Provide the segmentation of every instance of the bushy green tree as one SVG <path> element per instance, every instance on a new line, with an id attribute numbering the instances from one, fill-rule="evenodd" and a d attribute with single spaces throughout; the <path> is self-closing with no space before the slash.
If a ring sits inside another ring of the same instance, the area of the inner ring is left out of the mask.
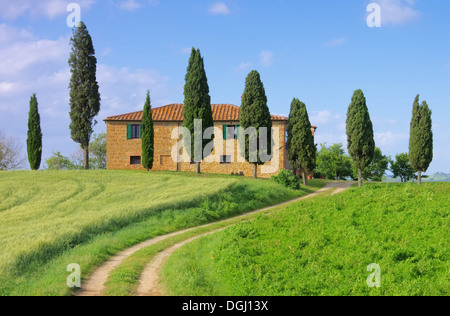
<path id="1" fill-rule="evenodd" d="M 316 156 L 317 148 L 314 142 L 314 138 L 312 132 L 312 128 L 306 107 L 306 105 L 298 99 L 294 98 L 291 104 L 291 108 L 287 128 L 287 155 L 290 163 L 294 170 L 300 168 L 302 172 L 303 184 L 307 186 L 307 171 L 313 171 L 316 166 Z"/>
<path id="2" fill-rule="evenodd" d="M 366 103 L 366 98 L 361 90 L 356 90 L 353 95 L 351 103 L 348 109 L 346 125 L 348 142 L 348 152 L 354 164 L 358 171 L 358 186 L 362 187 L 362 172 L 371 162 L 374 155 L 375 145 L 373 129 L 373 125 L 371 121 L 368 109 Z"/>
<path id="3" fill-rule="evenodd" d="M 257 169 L 258 165 L 263 165 L 266 161 L 261 161 L 261 152 L 265 152 L 269 156 L 272 152 L 272 124 L 271 115 L 267 103 L 267 99 L 264 86 L 261 80 L 260 75 L 255 69 L 248 74 L 245 83 L 245 89 L 242 97 L 242 101 L 240 111 L 240 127 L 247 132 L 241 134 L 239 142 L 241 147 L 241 152 L 245 154 L 246 161 L 252 163 L 254 166 L 253 178 L 257 178 Z M 263 128 L 267 129 L 266 139 L 261 143 L 260 134 Z"/>
<path id="4" fill-rule="evenodd" d="M 328 179 L 333 180 L 346 180 L 353 175 L 352 170 L 352 163 L 350 157 L 346 155 L 342 144 L 334 144 L 331 146 L 326 146 L 326 144 L 320 144 L 321 148 L 317 155 L 317 163 L 316 172 L 324 176 Z"/>
<path id="5" fill-rule="evenodd" d="M 148 91 L 146 101 L 144 107 L 142 125 L 142 164 L 144 168 L 148 171 L 153 168 L 154 156 L 154 127 L 152 115 L 152 111 L 150 98 L 150 94 Z"/>
<path id="6" fill-rule="evenodd" d="M 94 170 L 107 169 L 107 140 L 106 133 L 101 133 L 97 135 L 95 133 L 92 140 L 89 145 L 89 169 Z M 47 164 L 46 169 L 59 170 L 80 170 L 84 168 L 84 151 L 79 147 L 77 151 L 73 153 L 70 157 L 65 157 L 59 152 L 55 152 L 52 157 L 47 160 L 46 163 Z"/>
<path id="7" fill-rule="evenodd" d="M 82 169 L 82 166 L 80 165 L 75 164 L 69 157 L 64 156 L 58 151 L 52 155 L 52 156 L 46 160 L 45 165 L 45 169 L 50 170 L 75 170 Z"/>
<path id="8" fill-rule="evenodd" d="M 200 173 L 200 162 L 210 154 L 205 155 L 204 150 L 207 145 L 212 140 L 205 140 L 203 137 L 205 130 L 211 127 L 215 127 L 212 115 L 211 100 L 209 93 L 209 88 L 203 59 L 198 49 L 193 48 L 191 54 L 185 78 L 184 95 L 184 102 L 183 115 L 184 119 L 183 123 L 183 127 L 190 131 L 191 136 L 190 143 L 190 147 L 188 147 L 187 139 L 185 137 L 185 146 L 192 161 L 197 162 L 197 173 Z M 197 128 L 197 135 L 203 136 L 196 141 L 202 145 L 195 147 L 196 140 L 195 137 Z M 195 125 L 195 120 L 201 120 L 201 129 Z"/>
<path id="9" fill-rule="evenodd" d="M 38 102 L 35 94 L 33 94 L 30 100 L 29 116 L 28 121 L 27 149 L 29 165 L 32 170 L 38 170 L 40 167 L 42 156 L 42 133 L 40 123 L 40 117 L 38 109 Z"/>
<path id="10" fill-rule="evenodd" d="M 432 120 L 432 113 L 428 106 L 427 102 L 423 101 L 421 105 L 419 105 L 419 95 L 417 95 L 413 105 L 413 112 L 410 129 L 409 158 L 411 165 L 418 173 L 418 183 L 421 184 L 422 176 L 422 172 L 426 172 L 433 159 L 433 143 Z"/>
<path id="11" fill-rule="evenodd" d="M 101 133 L 97 135 L 94 133 L 93 139 L 90 143 L 89 147 L 90 155 L 90 169 L 107 169 L 107 137 L 106 133 Z"/>
<path id="12" fill-rule="evenodd" d="M 396 155 L 395 160 L 390 160 L 390 164 L 391 164 L 390 170 L 393 174 L 394 179 L 395 178 L 400 178 L 402 183 L 403 182 L 408 182 L 413 179 L 417 179 L 416 173 L 414 169 L 411 165 L 409 161 L 409 158 L 407 153 L 403 153 Z"/>
<path id="13" fill-rule="evenodd" d="M 69 60 L 69 64 L 71 68 L 70 93 L 70 115 L 71 121 L 70 126 L 71 136 L 74 141 L 79 143 L 84 152 L 84 169 L 89 169 L 89 145 L 93 129 L 93 125 L 97 124 L 93 120 L 100 110 L 100 99 L 99 87 L 96 78 L 97 60 L 95 56 L 95 52 L 91 37 L 84 23 L 80 22 L 79 26 L 74 29 L 71 41 L 72 49 Z"/>
<path id="14" fill-rule="evenodd" d="M 363 170 L 362 175 L 363 179 L 367 181 L 376 181 L 381 182 L 385 174 L 389 167 L 389 157 L 383 155 L 380 148 L 376 147 L 374 153 L 374 157 L 371 163 Z M 355 166 L 353 166 L 353 179 L 358 179 L 358 174 L 357 170 Z"/>

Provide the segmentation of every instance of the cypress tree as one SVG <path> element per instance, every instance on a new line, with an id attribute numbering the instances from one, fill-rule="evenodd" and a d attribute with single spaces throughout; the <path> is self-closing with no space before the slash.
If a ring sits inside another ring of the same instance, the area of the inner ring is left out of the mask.
<path id="1" fill-rule="evenodd" d="M 85 169 L 89 169 L 89 145 L 94 126 L 97 122 L 92 120 L 100 112 L 100 100 L 99 87 L 96 78 L 97 61 L 91 37 L 84 23 L 80 22 L 79 27 L 74 29 L 71 39 L 72 50 L 68 61 L 71 68 L 70 93 L 70 116 L 71 120 L 70 127 L 72 139 L 79 144 L 84 151 Z"/>
<path id="2" fill-rule="evenodd" d="M 245 133 L 245 139 L 242 132 L 242 136 L 240 140 L 242 151 L 245 155 L 246 161 L 254 164 L 254 170 L 253 177 L 257 178 L 257 169 L 258 165 L 262 165 L 266 162 L 261 161 L 260 156 L 260 152 L 266 150 L 267 154 L 271 154 L 272 146 L 272 122 L 270 112 L 267 103 L 267 99 L 264 86 L 261 80 L 260 75 L 257 71 L 253 70 L 249 74 L 246 79 L 244 93 L 242 97 L 242 101 L 240 111 L 240 125 L 243 130 L 254 128 L 254 132 Z M 261 128 L 267 128 L 267 135 L 266 148 L 260 141 L 260 136 Z M 256 157 L 255 162 L 253 157 Z"/>
<path id="3" fill-rule="evenodd" d="M 144 107 L 142 123 L 142 163 L 144 168 L 148 171 L 153 168 L 154 156 L 154 128 L 153 124 L 152 111 L 150 98 L 150 94 L 148 91 L 146 101 Z"/>
<path id="4" fill-rule="evenodd" d="M 184 100 L 183 115 L 184 119 L 183 126 L 190 131 L 191 136 L 190 149 L 185 141 L 185 147 L 192 160 L 197 163 L 197 173 L 200 174 L 200 165 L 202 160 L 208 156 L 204 154 L 204 149 L 211 140 L 207 140 L 203 139 L 203 135 L 206 129 L 214 126 L 211 105 L 211 99 L 209 93 L 209 88 L 203 59 L 199 49 L 192 48 L 192 50 L 185 78 L 184 94 L 185 98 Z M 195 120 L 201 120 L 202 128 L 195 126 Z M 196 140 L 199 145 L 195 146 L 196 128 L 197 130 L 197 135 L 202 137 Z"/>
<path id="5" fill-rule="evenodd" d="M 33 94 L 30 100 L 30 105 L 28 123 L 27 151 L 29 163 L 32 170 L 38 170 L 40 167 L 42 156 L 42 135 L 40 123 L 40 117 L 38 109 L 38 104 L 36 94 Z"/>
<path id="6" fill-rule="evenodd" d="M 312 129 L 307 110 L 306 105 L 298 99 L 294 98 L 292 102 L 287 129 L 288 138 L 287 141 L 287 151 L 288 159 L 293 167 L 294 169 L 301 168 L 304 185 L 307 185 L 307 171 L 313 171 L 316 166 L 316 154 L 317 148 L 314 142 L 314 138 L 312 133 Z"/>
<path id="7" fill-rule="evenodd" d="M 362 187 L 362 172 L 371 162 L 374 156 L 375 146 L 373 128 L 366 102 L 366 98 L 361 90 L 356 90 L 353 95 L 351 103 L 348 109 L 346 125 L 348 141 L 348 151 L 358 172 L 358 186 Z"/>
<path id="8" fill-rule="evenodd" d="M 432 120 L 432 112 L 429 108 L 427 102 L 423 101 L 419 107 L 419 95 L 417 95 L 413 105 L 413 113 L 411 123 L 410 132 L 409 155 L 409 160 L 412 166 L 418 173 L 418 183 L 421 185 L 422 172 L 426 172 L 433 159 L 433 143 Z"/>

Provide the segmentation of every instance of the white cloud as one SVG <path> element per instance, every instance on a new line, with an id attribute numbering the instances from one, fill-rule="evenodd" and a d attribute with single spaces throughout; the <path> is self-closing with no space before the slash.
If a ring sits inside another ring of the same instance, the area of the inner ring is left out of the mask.
<path id="1" fill-rule="evenodd" d="M 324 125 L 330 122 L 332 118 L 333 117 L 331 112 L 324 110 L 326 111 L 314 112 L 313 111 L 312 115 L 310 115 L 310 120 L 313 125 Z"/>
<path id="2" fill-rule="evenodd" d="M 209 13 L 216 15 L 227 15 L 231 13 L 231 12 L 225 3 L 221 2 L 217 2 L 209 6 Z"/>
<path id="3" fill-rule="evenodd" d="M 274 53 L 270 51 L 262 51 L 260 54 L 260 64 L 264 67 L 268 67 L 272 65 L 275 61 L 274 57 Z"/>
<path id="4" fill-rule="evenodd" d="M 132 12 L 140 8 L 141 8 L 142 4 L 134 0 L 125 0 L 127 1 L 122 1 L 118 4 L 118 8 L 125 11 Z"/>
<path id="5" fill-rule="evenodd" d="M 15 20 L 22 16 L 27 16 L 35 18 L 43 16 L 52 19 L 58 16 L 67 14 L 67 4 L 74 2 L 73 0 L 0 0 L 0 5 L 1 9 L 0 13 L 0 17 L 6 20 Z M 75 1 L 80 5 L 82 9 L 89 9 L 95 2 L 95 0 L 79 0 Z"/>
<path id="6" fill-rule="evenodd" d="M 418 19 L 421 15 L 419 11 L 413 8 L 415 4 L 416 0 L 380 0 L 376 1 L 381 5 L 381 19 L 382 25 L 402 25 Z"/>
<path id="7" fill-rule="evenodd" d="M 38 38 L 24 29 L 19 29 L 4 25 L 0 25 L 0 124 L 2 132 L 9 135 L 15 135 L 22 140 L 26 140 L 26 124 L 30 97 L 33 93 L 37 93 L 44 137 L 44 159 L 49 157 L 54 150 L 59 150 L 64 154 L 69 155 L 76 149 L 77 145 L 71 141 L 69 129 L 69 92 L 70 70 L 67 62 L 70 52 L 69 38 L 62 38 L 54 40 Z M 139 69 L 119 68 L 103 64 L 97 64 L 97 79 L 99 83 L 101 96 L 101 111 L 96 118 L 99 123 L 95 129 L 97 133 L 106 129 L 102 121 L 105 117 L 139 110 L 145 101 L 146 90 L 150 90 L 152 99 L 152 106 L 156 107 L 173 102 L 170 98 L 171 94 L 168 90 L 168 78 L 151 69 Z M 4 36 L 4 30 L 21 36 Z"/>
<path id="8" fill-rule="evenodd" d="M 374 137 L 375 139 L 376 146 L 382 148 L 390 150 L 394 149 L 398 149 L 399 145 L 403 145 L 408 141 L 409 137 L 409 135 L 405 133 L 395 133 L 388 131 L 390 132 L 375 133 Z M 400 152 L 404 151 L 403 147 L 402 149 L 397 150 Z"/>
<path id="9" fill-rule="evenodd" d="M 330 42 L 325 43 L 325 46 L 331 48 L 343 45 L 347 40 L 346 38 L 337 38 L 335 39 L 328 41 Z"/>
<path id="10" fill-rule="evenodd" d="M 235 71 L 242 71 L 250 68 L 251 66 L 252 68 L 252 64 L 248 62 L 243 62 L 239 64 L 240 65 L 235 68 Z"/>
<path id="11" fill-rule="evenodd" d="M 185 47 L 180 50 L 180 54 L 185 55 L 191 54 L 192 48 L 186 47 Z"/>

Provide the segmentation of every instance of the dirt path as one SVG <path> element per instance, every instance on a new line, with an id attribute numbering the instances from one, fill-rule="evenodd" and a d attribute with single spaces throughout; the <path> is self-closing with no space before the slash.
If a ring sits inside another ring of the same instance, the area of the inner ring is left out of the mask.
<path id="1" fill-rule="evenodd" d="M 124 260 L 138 251 L 144 248 L 155 244 L 165 239 L 185 233 L 199 227 L 196 227 L 157 237 L 127 249 L 113 257 L 97 268 L 88 280 L 84 281 L 80 290 L 74 295 L 79 296 L 102 296 L 105 290 L 105 284 L 111 272 L 117 268 Z M 142 274 L 137 294 L 143 296 L 155 296 L 162 295 L 158 287 L 159 272 L 163 264 L 172 253 L 184 245 L 206 235 L 214 233 L 224 229 L 224 228 L 197 236 L 184 241 L 169 248 L 158 254 L 153 261 L 149 263 Z M 320 193 L 328 190 L 332 188 L 339 188 L 332 194 L 336 194 L 352 186 L 351 183 L 336 182 L 327 184 L 325 187 L 309 195 L 293 200 L 269 207 L 251 212 L 235 217 L 236 218 L 242 217 L 247 215 L 266 211 L 280 206 L 284 206 L 305 199 L 310 198 Z M 206 227 L 212 224 L 207 224 L 200 227 Z"/>
<path id="2" fill-rule="evenodd" d="M 177 244 L 167 249 L 160 253 L 147 265 L 142 274 L 139 282 L 139 286 L 136 294 L 139 296 L 162 296 L 163 294 L 159 286 L 159 275 L 164 263 L 174 252 L 183 246 L 199 238 L 227 229 L 226 228 L 222 228 L 217 230 L 213 231 L 197 236 L 191 238 Z M 307 199 L 331 188 L 338 188 L 333 193 L 333 195 L 341 192 L 351 187 L 351 184 L 343 183 L 333 183 L 314 193 L 300 198 L 294 201 L 297 201 Z M 291 204 L 293 201 L 282 204 Z M 265 210 L 270 209 L 274 207 L 263 209 Z M 264 210 L 259 210 L 255 212 L 260 212 Z"/>

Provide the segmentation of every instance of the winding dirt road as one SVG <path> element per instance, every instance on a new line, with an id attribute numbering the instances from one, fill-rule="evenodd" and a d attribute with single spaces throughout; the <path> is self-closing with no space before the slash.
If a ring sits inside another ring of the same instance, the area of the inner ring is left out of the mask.
<path id="1" fill-rule="evenodd" d="M 83 282 L 82 287 L 76 294 L 76 296 L 102 296 L 105 290 L 105 284 L 111 272 L 117 268 L 124 260 L 143 248 L 153 245 L 168 238 L 188 232 L 199 227 L 193 227 L 189 229 L 153 238 L 130 248 L 129 248 L 114 256 L 97 268 L 87 281 Z M 140 283 L 136 294 L 139 296 L 159 296 L 164 295 L 159 287 L 159 273 L 163 265 L 170 255 L 184 245 L 204 236 L 218 232 L 226 228 L 222 228 L 217 230 L 196 236 L 179 243 L 161 252 L 147 265 L 142 274 L 140 279 Z M 262 209 L 258 210 L 235 217 L 238 218 L 253 214 L 262 212 L 282 206 L 286 206 L 301 200 L 310 198 L 330 189 L 336 188 L 333 194 L 339 193 L 351 187 L 353 183 L 336 182 L 328 184 L 323 188 L 309 195 L 293 200 Z M 200 227 L 207 227 L 213 224 L 207 224 Z M 222 222 L 230 220 L 228 219 Z"/>

